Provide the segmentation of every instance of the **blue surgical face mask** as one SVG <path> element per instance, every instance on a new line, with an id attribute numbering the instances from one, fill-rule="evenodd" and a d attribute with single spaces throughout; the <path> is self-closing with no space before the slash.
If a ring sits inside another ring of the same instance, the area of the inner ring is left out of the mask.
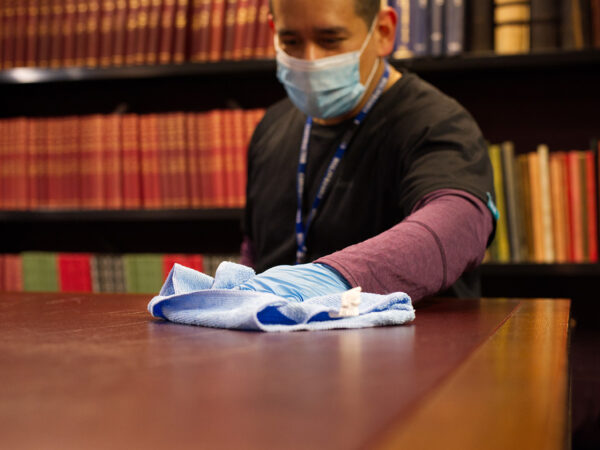
<path id="1" fill-rule="evenodd" d="M 296 107 L 309 116 L 324 119 L 339 117 L 345 115 L 356 107 L 364 96 L 366 89 L 376 72 L 378 60 L 377 59 L 364 86 L 360 81 L 360 57 L 372 35 L 376 21 L 375 19 L 363 44 L 359 50 L 314 60 L 307 60 L 293 57 L 284 52 L 279 46 L 275 36 L 275 42 L 277 66 L 277 77 L 284 86 L 289 97 Z"/>

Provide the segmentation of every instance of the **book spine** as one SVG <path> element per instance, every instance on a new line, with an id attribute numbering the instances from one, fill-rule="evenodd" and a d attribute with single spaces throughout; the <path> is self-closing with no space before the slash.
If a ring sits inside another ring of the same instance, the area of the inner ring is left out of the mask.
<path id="1" fill-rule="evenodd" d="M 465 38 L 464 34 L 465 26 L 465 5 L 464 0 L 447 0 L 445 13 L 446 17 L 445 24 L 445 34 L 446 38 L 445 45 L 445 53 L 450 56 L 463 53 L 465 46 Z"/>
<path id="2" fill-rule="evenodd" d="M 540 182 L 540 198 L 542 218 L 543 242 L 543 261 L 549 263 L 553 262 L 555 258 L 554 253 L 553 230 L 550 183 L 549 152 L 547 145 L 540 145 L 537 150 L 538 155 Z"/>
<path id="3" fill-rule="evenodd" d="M 14 67 L 21 67 L 25 66 L 26 60 L 27 36 L 28 4 L 26 0 L 18 0 L 15 5 L 15 42 Z"/>
<path id="4" fill-rule="evenodd" d="M 11 186 L 10 177 L 11 173 L 12 145 L 12 126 L 11 119 L 4 119 L 0 121 L 0 173 L 0 189 L 2 208 L 8 210 L 12 209 L 11 190 Z"/>
<path id="5" fill-rule="evenodd" d="M 559 152 L 554 152 L 550 157 L 550 187 L 552 207 L 553 237 L 555 262 L 560 263 L 567 262 L 566 235 L 565 216 L 566 206 L 564 199 L 564 186 L 562 178 L 561 155 Z"/>
<path id="6" fill-rule="evenodd" d="M 74 36 L 75 44 L 75 65 L 80 67 L 85 65 L 86 52 L 87 46 L 86 37 L 87 39 L 87 27 L 88 5 L 86 0 L 77 0 L 77 7 L 75 25 L 75 38 Z"/>
<path id="7" fill-rule="evenodd" d="M 256 44 L 256 25 L 258 13 L 259 0 L 248 0 L 246 18 L 246 20 L 241 42 L 242 50 L 241 59 L 251 59 L 253 55 Z"/>
<path id="8" fill-rule="evenodd" d="M 246 32 L 248 17 L 248 0 L 239 0 L 237 3 L 237 8 L 235 12 L 235 19 L 233 27 L 233 42 L 232 46 L 231 59 L 236 60 L 240 60 L 243 58 L 244 48 L 244 40 Z"/>
<path id="9" fill-rule="evenodd" d="M 39 4 L 38 27 L 36 31 L 36 54 L 35 65 L 38 67 L 48 67 L 50 62 L 50 41 L 49 37 L 50 31 L 50 17 L 51 7 L 50 0 L 40 0 Z"/>
<path id="10" fill-rule="evenodd" d="M 503 182 L 503 172 L 500 145 L 491 145 L 489 148 L 489 153 L 494 175 L 494 186 L 496 203 L 500 216 L 497 221 L 496 228 L 497 252 L 497 261 L 505 263 L 510 261 L 510 248 L 508 239 L 507 218 L 505 202 L 505 196 Z"/>
<path id="11" fill-rule="evenodd" d="M 113 66 L 123 66 L 125 63 L 126 41 L 127 37 L 128 17 L 128 5 L 127 0 L 115 0 L 115 25 L 113 39 L 113 47 L 111 59 Z"/>
<path id="12" fill-rule="evenodd" d="M 100 5 L 98 0 L 93 0 L 88 3 L 88 9 L 86 41 L 86 65 L 89 67 L 96 67 L 99 65 L 100 45 Z"/>
<path id="13" fill-rule="evenodd" d="M 80 208 L 80 189 L 79 185 L 80 163 L 80 119 L 76 116 L 66 117 L 64 124 L 63 148 L 65 155 L 64 178 L 65 182 L 64 189 L 65 207 L 72 208 Z"/>
<path id="14" fill-rule="evenodd" d="M 80 157 L 81 163 L 80 179 L 81 193 L 81 207 L 85 209 L 104 209 L 104 190 L 103 145 L 104 117 L 101 115 L 94 115 L 81 118 L 81 153 Z"/>
<path id="15" fill-rule="evenodd" d="M 197 121 L 199 113 L 189 113 L 185 115 L 186 137 L 186 148 L 187 158 L 186 171 L 187 181 L 189 188 L 189 200 L 191 208 L 198 208 L 202 207 L 202 201 L 201 184 L 199 168 L 199 135 Z"/>
<path id="16" fill-rule="evenodd" d="M 3 67 L 4 61 L 4 34 L 5 30 L 4 17 L 6 5 L 2 4 L 2 2 L 0 2 L 0 69 L 4 68 Z"/>
<path id="17" fill-rule="evenodd" d="M 597 48 L 600 48 L 600 0 L 591 0 L 591 21 L 592 41 L 592 45 Z"/>
<path id="18" fill-rule="evenodd" d="M 196 116 L 196 126 L 198 133 L 197 137 L 198 153 L 198 162 L 197 171 L 199 175 L 200 185 L 200 207 L 214 207 L 214 191 L 211 176 L 209 169 L 209 164 L 211 160 L 212 134 L 212 113 L 198 113 Z"/>
<path id="19" fill-rule="evenodd" d="M 116 23 L 116 4 L 115 0 L 102 0 L 101 5 L 101 18 L 100 41 L 100 65 L 103 67 L 111 66 L 112 62 L 113 44 L 113 40 L 116 30 L 115 31 Z"/>
<path id="20" fill-rule="evenodd" d="M 158 62 L 160 38 L 160 23 L 162 8 L 162 0 L 152 0 L 148 20 L 148 35 L 147 33 L 148 42 L 146 48 L 146 52 L 145 63 L 152 66 Z"/>
<path id="21" fill-rule="evenodd" d="M 3 69 L 9 69 L 15 67 L 15 49 L 16 27 L 16 22 L 15 24 L 17 1 L 15 0 L 5 0 L 3 9 L 4 11 L 2 27 L 1 32 L 3 40 Z"/>
<path id="22" fill-rule="evenodd" d="M 160 184 L 159 157 L 159 145 L 158 126 L 159 120 L 156 114 L 140 116 L 141 171 L 142 185 L 142 203 L 144 208 L 151 209 L 159 208 L 162 206 Z"/>
<path id="23" fill-rule="evenodd" d="M 430 29 L 428 17 L 429 17 L 428 9 L 430 0 L 410 0 L 411 28 L 410 49 L 413 55 L 418 56 L 423 56 L 429 54 L 429 50 L 428 45 L 429 41 Z"/>
<path id="24" fill-rule="evenodd" d="M 164 0 L 163 5 L 163 9 L 161 23 L 161 36 L 159 56 L 159 62 L 162 64 L 168 64 L 172 62 L 174 50 L 174 34 L 176 5 L 176 0 Z"/>
<path id="25" fill-rule="evenodd" d="M 588 199 L 588 193 L 586 183 L 586 151 L 578 151 L 579 176 L 578 181 L 580 186 L 581 200 L 581 212 L 582 234 L 581 233 L 582 241 L 582 246 L 583 262 L 589 262 L 589 251 L 588 228 L 588 217 L 589 213 L 587 209 Z"/>
<path id="26" fill-rule="evenodd" d="M 431 6 L 429 11 L 430 27 L 429 43 L 430 51 L 430 55 L 435 57 L 443 55 L 443 49 L 445 48 L 444 35 L 444 30 L 445 26 L 444 19 L 445 0 L 431 0 Z"/>
<path id="27" fill-rule="evenodd" d="M 233 207 L 239 208 L 243 208 L 245 203 L 245 198 L 246 178 L 247 174 L 246 169 L 246 145 L 245 122 L 245 117 L 246 113 L 240 109 L 236 109 L 229 112 L 232 116 L 230 133 L 233 135 L 233 177 L 235 190 L 234 191 L 235 195 L 233 199 Z"/>
<path id="28" fill-rule="evenodd" d="M 61 118 L 48 118 L 48 144 L 46 157 L 47 165 L 48 186 L 47 197 L 45 206 L 55 209 L 62 207 L 61 198 L 61 194 L 62 172 L 64 163 L 63 159 L 62 144 L 62 125 Z"/>
<path id="29" fill-rule="evenodd" d="M 512 54 L 529 52 L 530 48 L 530 37 L 531 7 L 528 1 L 503 4 L 496 0 L 495 15 L 495 27 L 494 31 L 495 35 L 495 51 L 499 54 Z"/>
<path id="30" fill-rule="evenodd" d="M 238 1 L 236 0 L 225 0 L 225 9 L 223 31 L 223 46 L 221 59 L 225 60 L 229 60 L 233 59 L 235 32 Z"/>
<path id="31" fill-rule="evenodd" d="M 62 60 L 61 66 L 66 67 L 73 67 L 75 64 L 75 52 L 76 54 L 75 45 L 75 32 L 77 17 L 77 5 L 76 0 L 66 0 L 64 3 L 64 14 L 61 34 Z"/>
<path id="32" fill-rule="evenodd" d="M 137 42 L 139 21 L 140 4 L 140 0 L 128 0 L 126 35 L 124 59 L 124 64 L 129 65 L 134 65 L 136 61 Z"/>
<path id="33" fill-rule="evenodd" d="M 395 44 L 393 56 L 396 59 L 403 59 L 410 58 L 412 55 L 410 48 L 410 40 L 411 26 L 410 13 L 411 9 L 410 0 L 395 0 L 394 7 L 397 17 Z"/>
<path id="34" fill-rule="evenodd" d="M 594 263 L 598 262 L 598 233 L 597 220 L 598 216 L 597 205 L 598 197 L 597 199 L 595 164 L 594 152 L 588 150 L 585 154 L 585 172 L 587 195 L 587 203 L 586 207 L 587 213 L 588 247 L 589 262 Z"/>
<path id="35" fill-rule="evenodd" d="M 173 142 L 170 131 L 172 126 L 171 113 L 161 114 L 157 123 L 159 171 L 161 202 L 163 207 L 169 209 L 174 208 L 173 201 L 174 196 L 173 193 L 174 170 L 173 163 Z"/>
<path id="36" fill-rule="evenodd" d="M 223 206 L 231 208 L 235 207 L 235 200 L 237 193 L 235 174 L 234 161 L 235 143 L 233 115 L 233 111 L 229 110 L 224 110 L 221 112 L 222 122 L 221 128 L 222 134 L 223 171 L 223 175 L 225 182 L 225 200 Z"/>
<path id="37" fill-rule="evenodd" d="M 140 138 L 138 130 L 139 126 L 139 117 L 135 114 L 128 114 L 123 116 L 122 121 L 122 175 L 123 197 L 123 204 L 124 208 L 140 208 L 142 205 L 141 199 L 140 162 Z"/>
<path id="38" fill-rule="evenodd" d="M 188 208 L 190 205 L 190 197 L 187 173 L 187 169 L 189 162 L 187 158 L 187 145 L 186 126 L 185 113 L 179 112 L 173 115 L 173 136 L 174 146 L 173 159 L 175 178 L 174 176 L 175 196 L 175 207 L 180 208 Z"/>
<path id="39" fill-rule="evenodd" d="M 552 50 L 559 48 L 559 20 L 558 3 L 552 0 L 531 0 L 531 50 Z"/>
<path id="40" fill-rule="evenodd" d="M 134 64 L 141 65 L 145 64 L 147 58 L 150 28 L 149 17 L 151 6 L 150 0 L 139 0 L 139 7 L 137 17 L 137 24 L 135 30 L 136 34 L 134 42 L 135 47 L 133 51 Z"/>
<path id="41" fill-rule="evenodd" d="M 30 119 L 28 122 L 28 134 L 30 137 L 30 143 L 28 150 L 27 180 L 28 202 L 29 209 L 36 210 L 39 206 L 39 158 L 40 146 L 42 145 L 41 138 L 46 133 L 42 132 L 44 119 Z"/>
<path id="42" fill-rule="evenodd" d="M 521 221 L 520 216 L 522 212 L 522 208 L 519 202 L 517 193 L 518 189 L 515 164 L 514 145 L 512 142 L 505 142 L 501 145 L 502 165 L 504 169 L 503 177 L 507 215 L 508 234 L 510 247 L 511 262 L 522 262 L 523 258 L 521 252 L 523 236 L 522 238 L 523 231 L 520 226 Z"/>
<path id="43" fill-rule="evenodd" d="M 50 40 L 50 67 L 55 68 L 61 67 L 63 58 L 62 49 L 62 37 L 63 15 L 63 4 L 62 0 L 52 0 L 51 5 L 51 13 L 50 32 L 49 36 Z"/>
<path id="44" fill-rule="evenodd" d="M 580 182 L 581 175 L 579 161 L 579 155 L 577 151 L 570 151 L 567 155 L 568 183 L 568 192 L 570 235 L 570 262 L 579 263 L 583 262 L 583 242 L 582 235 L 583 231 L 582 214 L 582 206 L 581 202 L 582 196 L 580 190 L 581 185 Z"/>
<path id="45" fill-rule="evenodd" d="M 6 209 L 5 206 L 5 177 L 6 179 L 5 173 L 6 169 L 5 156 L 7 145 L 6 141 L 7 139 L 7 119 L 0 119 L 0 210 Z"/>
<path id="46" fill-rule="evenodd" d="M 103 182 L 105 207 L 109 209 L 119 209 L 123 207 L 122 199 L 123 195 L 121 182 L 122 166 L 121 151 L 122 153 L 121 143 L 122 139 L 121 132 L 121 123 L 122 117 L 118 114 L 104 116 L 103 149 L 103 156 L 104 178 Z"/>
<path id="47" fill-rule="evenodd" d="M 533 152 L 528 154 L 529 164 L 530 190 L 532 210 L 533 248 L 533 262 L 540 263 L 544 262 L 544 231 L 543 220 L 542 191 L 540 171 L 539 153 Z"/>
<path id="48" fill-rule="evenodd" d="M 189 0 L 178 0 L 175 16 L 174 31 L 174 40 L 173 63 L 180 64 L 188 59 L 187 55 L 188 51 L 187 44 L 188 19 L 189 15 Z"/>
<path id="49" fill-rule="evenodd" d="M 211 201 L 212 206 L 217 207 L 225 207 L 227 203 L 226 198 L 226 185 L 224 173 L 225 170 L 223 132 L 224 122 L 223 111 L 215 110 L 210 112 L 210 121 L 211 125 L 210 154 L 207 163 L 207 170 L 213 187 L 212 191 L 213 197 Z"/>
<path id="50" fill-rule="evenodd" d="M 218 61 L 222 59 L 224 31 L 225 17 L 225 0 L 213 0 L 211 7 L 211 20 L 210 27 L 211 31 L 210 36 L 210 44 L 209 61 Z"/>

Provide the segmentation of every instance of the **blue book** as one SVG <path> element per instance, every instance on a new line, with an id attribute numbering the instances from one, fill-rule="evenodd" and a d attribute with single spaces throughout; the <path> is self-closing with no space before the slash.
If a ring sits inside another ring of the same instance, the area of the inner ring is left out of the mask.
<path id="1" fill-rule="evenodd" d="M 430 47 L 430 54 L 433 56 L 442 56 L 444 49 L 444 7 L 446 0 L 431 0 L 430 11 Z"/>
<path id="2" fill-rule="evenodd" d="M 411 28 L 410 15 L 410 0 L 391 0 L 396 11 L 397 15 L 396 38 L 395 42 L 394 55 L 393 53 L 394 58 L 399 59 L 408 58 L 412 56 L 410 48 L 410 32 Z"/>
<path id="3" fill-rule="evenodd" d="M 410 0 L 410 49 L 414 56 L 424 56 L 429 54 L 429 39 L 430 33 L 429 31 L 428 0 Z"/>
<path id="4" fill-rule="evenodd" d="M 445 39 L 445 49 L 447 55 L 456 55 L 464 52 L 465 11 L 464 0 L 447 0 L 446 2 Z"/>

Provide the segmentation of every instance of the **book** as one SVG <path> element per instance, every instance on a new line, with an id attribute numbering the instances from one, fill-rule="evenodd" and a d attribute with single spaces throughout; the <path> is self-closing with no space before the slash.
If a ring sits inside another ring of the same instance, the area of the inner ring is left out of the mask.
<path id="1" fill-rule="evenodd" d="M 187 171 L 188 162 L 186 157 L 187 153 L 185 115 L 182 111 L 167 115 L 166 121 L 168 124 L 168 146 L 170 151 L 170 155 L 167 167 L 171 176 L 169 181 L 172 185 L 172 205 L 176 208 L 185 208 L 189 207 L 189 197 Z"/>
<path id="2" fill-rule="evenodd" d="M 81 171 L 80 162 L 80 118 L 76 116 L 70 116 L 62 119 L 62 130 L 61 149 L 63 166 L 61 170 L 61 175 L 62 179 L 61 186 L 61 207 L 68 209 L 75 209 L 80 207 L 80 179 L 79 175 Z"/>
<path id="3" fill-rule="evenodd" d="M 81 207 L 85 209 L 102 209 L 105 205 L 104 187 L 105 173 L 103 165 L 104 161 L 103 155 L 104 149 L 104 142 L 103 138 L 104 126 L 104 116 L 100 115 L 87 116 L 82 118 L 80 124 L 80 134 L 81 138 L 80 149 L 81 166 L 80 175 L 81 203 Z"/>
<path id="4" fill-rule="evenodd" d="M 495 25 L 494 34 L 495 52 L 499 54 L 507 54 L 526 53 L 530 51 L 531 6 L 529 1 L 523 1 L 515 2 L 507 0 L 495 0 L 494 21 Z"/>
<path id="5" fill-rule="evenodd" d="M 590 13 L 591 11 L 591 37 L 592 45 L 596 48 L 600 48 L 600 0 L 591 0 Z"/>
<path id="6" fill-rule="evenodd" d="M 588 247 L 589 262 L 594 263 L 598 262 L 598 226 L 597 222 L 598 218 L 598 203 L 597 186 L 598 184 L 595 164 L 596 158 L 594 151 L 585 151 L 585 159 L 586 157 L 585 166 L 586 170 L 585 174 L 587 193 L 587 203 L 586 207 L 587 213 Z"/>
<path id="7" fill-rule="evenodd" d="M 410 30 L 410 51 L 415 56 L 424 56 L 429 54 L 429 44 L 430 28 L 428 18 L 428 2 L 434 0 L 410 0 L 410 21 L 411 25 Z"/>
<path id="8" fill-rule="evenodd" d="M 138 50 L 138 33 L 140 9 L 140 0 L 128 0 L 127 15 L 127 21 L 125 37 L 124 56 L 124 64 L 130 66 L 136 64 L 136 58 Z M 141 42 L 140 45 L 143 49 L 145 42 Z"/>
<path id="9" fill-rule="evenodd" d="M 248 0 L 246 21 L 244 34 L 242 38 L 242 59 L 252 59 L 257 40 L 256 26 L 258 15 L 258 11 L 260 0 Z"/>
<path id="10" fill-rule="evenodd" d="M 586 184 L 586 151 L 578 151 L 579 177 L 578 181 L 580 186 L 581 204 L 580 208 L 581 214 L 582 234 L 581 232 L 583 262 L 588 262 L 589 260 L 588 224 L 588 211 L 587 207 L 588 203 L 588 192 Z"/>
<path id="11" fill-rule="evenodd" d="M 554 262 L 560 263 L 564 263 L 568 261 L 569 251 L 567 247 L 568 235 L 567 217 L 566 178 L 566 157 L 564 152 L 552 152 L 550 155 L 550 185 L 552 208 L 554 255 Z"/>
<path id="12" fill-rule="evenodd" d="M 245 118 L 246 112 L 240 109 L 235 109 L 230 111 L 229 131 L 232 137 L 232 173 L 234 193 L 231 200 L 231 207 L 239 208 L 243 208 L 245 204 L 245 193 L 247 172 L 246 171 L 246 150 L 247 142 Z"/>
<path id="13" fill-rule="evenodd" d="M 249 0 L 238 0 L 237 4 L 237 8 L 235 12 L 235 18 L 233 28 L 233 42 L 231 55 L 231 59 L 235 60 L 239 60 L 243 59 L 244 53 L 244 45 L 243 41 L 246 36 L 248 17 Z"/>
<path id="14" fill-rule="evenodd" d="M 578 50 L 583 49 L 585 45 L 583 21 L 584 19 L 582 12 L 581 4 L 582 0 L 562 0 L 561 7 L 561 47 L 564 49 L 574 49 Z"/>
<path id="15" fill-rule="evenodd" d="M 500 145 L 491 145 L 488 150 L 493 170 L 494 186 L 496 203 L 499 213 L 499 217 L 496 224 L 496 234 L 495 238 L 496 244 L 496 251 L 495 260 L 502 263 L 510 262 L 510 247 L 508 237 L 507 220 L 507 216 L 505 204 L 505 199 L 501 153 Z"/>
<path id="16" fill-rule="evenodd" d="M 528 158 L 528 162 L 531 204 L 532 230 L 533 243 L 532 262 L 541 263 L 545 262 L 544 249 L 544 228 L 543 217 L 542 194 L 539 154 L 536 152 L 527 153 Z"/>
<path id="17" fill-rule="evenodd" d="M 47 165 L 48 188 L 44 204 L 46 206 L 55 209 L 63 208 L 62 200 L 63 180 L 62 172 L 64 167 L 64 154 L 62 151 L 63 140 L 62 119 L 57 117 L 46 118 L 48 135 L 47 138 L 47 151 L 44 155 Z"/>
<path id="18" fill-rule="evenodd" d="M 21 255 L 22 259 L 23 275 L 23 285 L 24 291 L 49 292 L 58 292 L 59 288 L 57 264 L 57 254 L 48 252 L 23 252 Z"/>
<path id="19" fill-rule="evenodd" d="M 58 268 L 61 292 L 92 292 L 91 265 L 91 255 L 82 253 L 59 253 L 57 257 L 58 259 Z"/>
<path id="20" fill-rule="evenodd" d="M 532 217 L 531 186 L 530 180 L 529 159 L 528 154 L 521 154 L 517 156 L 517 174 L 521 188 L 519 194 L 524 213 L 522 216 L 523 221 L 521 225 L 522 230 L 524 230 L 525 242 L 522 252 L 523 255 L 526 255 L 526 260 L 531 262 L 535 260 L 534 247 L 533 221 Z"/>
<path id="21" fill-rule="evenodd" d="M 15 43 L 14 56 L 14 67 L 21 67 L 25 66 L 26 58 L 27 34 L 28 4 L 26 0 L 21 0 L 16 2 L 14 12 L 14 19 L 15 23 L 14 30 L 14 39 Z"/>
<path id="22" fill-rule="evenodd" d="M 460 54 L 465 50 L 465 0 L 446 0 L 445 19 L 445 53 L 449 56 Z"/>
<path id="23" fill-rule="evenodd" d="M 269 38 L 270 37 L 268 20 L 269 14 L 269 0 L 258 0 L 258 5 L 255 32 L 256 37 L 253 55 L 256 58 L 266 58 L 268 54 L 270 45 Z"/>
<path id="24" fill-rule="evenodd" d="M 519 197 L 517 193 L 520 188 L 516 174 L 514 147 L 512 142 L 508 141 L 501 144 L 501 151 L 505 200 L 507 219 L 507 224 L 511 261 L 516 263 L 524 261 L 524 256 L 522 250 L 524 243 L 523 231 L 521 227 L 522 220 L 521 216 L 523 212 Z"/>
<path id="25" fill-rule="evenodd" d="M 136 36 L 135 37 L 135 47 L 133 61 L 134 64 L 141 65 L 145 64 L 148 58 L 149 48 L 150 19 L 149 17 L 151 9 L 151 0 L 139 0 L 139 8 L 137 14 L 137 21 L 135 29 Z"/>
<path id="26" fill-rule="evenodd" d="M 203 62 L 208 60 L 210 29 L 210 20 L 211 0 L 193 0 L 192 7 L 190 41 L 190 60 L 194 62 Z"/>
<path id="27" fill-rule="evenodd" d="M 446 0 L 430 0 L 430 4 L 429 15 L 430 25 L 429 29 L 430 33 L 429 38 L 429 54 L 434 57 L 442 55 L 445 47 L 444 36 L 445 23 L 444 22 L 444 13 Z"/>
<path id="28" fill-rule="evenodd" d="M 86 66 L 91 67 L 96 67 L 99 65 L 100 53 L 100 21 L 101 17 L 99 0 L 93 0 L 88 2 L 88 7 L 86 41 Z"/>
<path id="29" fill-rule="evenodd" d="M 158 115 L 154 114 L 140 116 L 140 150 L 141 172 L 141 183 L 142 203 L 144 208 L 154 209 L 162 207 L 160 184 L 159 145 L 158 125 L 159 121 Z"/>
<path id="30" fill-rule="evenodd" d="M 160 38 L 161 22 L 162 6 L 163 8 L 162 0 L 151 0 L 150 13 L 149 11 L 147 41 L 146 50 L 145 63 L 150 65 L 155 64 L 158 62 L 160 47 Z"/>
<path id="31" fill-rule="evenodd" d="M 3 254 L 4 266 L 3 287 L 6 292 L 19 292 L 23 291 L 23 271 L 21 255 L 17 254 Z"/>
<path id="32" fill-rule="evenodd" d="M 142 204 L 141 179 L 139 116 L 136 114 L 125 114 L 122 118 L 122 177 L 123 207 L 128 209 L 137 208 L 141 208 Z"/>
<path id="33" fill-rule="evenodd" d="M 222 52 L 219 59 L 224 60 L 231 60 L 233 56 L 236 21 L 236 16 L 238 4 L 238 0 L 225 0 L 225 6 L 223 28 L 222 37 L 223 41 Z"/>
<path id="34" fill-rule="evenodd" d="M 161 27 L 159 51 L 159 64 L 168 64 L 172 62 L 174 47 L 174 32 L 176 8 L 177 7 L 176 0 L 163 0 L 163 7 L 161 19 Z"/>
<path id="35" fill-rule="evenodd" d="M 104 115 L 103 126 L 103 183 L 104 207 L 108 209 L 119 209 L 123 207 L 122 171 L 122 117 L 118 114 Z"/>
<path id="36" fill-rule="evenodd" d="M 74 31 L 75 53 L 74 57 L 75 59 L 74 64 L 80 67 L 86 65 L 87 43 L 87 30 L 88 8 L 88 4 L 87 0 L 77 0 L 76 7 L 76 14 Z M 42 48 L 43 41 L 40 45 Z M 49 0 L 41 0 L 42 2 Z"/>
<path id="37" fill-rule="evenodd" d="M 213 140 L 212 135 L 213 131 L 211 127 L 211 112 L 197 113 L 196 120 L 197 138 L 198 150 L 197 167 L 196 171 L 198 175 L 200 195 L 200 203 L 201 207 L 214 207 L 215 186 L 211 177 L 211 170 L 210 168 L 212 153 L 211 149 Z"/>
<path id="38" fill-rule="evenodd" d="M 224 117 L 224 112 L 219 110 L 214 110 L 209 113 L 208 117 L 210 133 L 209 138 L 209 148 L 203 166 L 204 171 L 201 176 L 206 177 L 212 188 L 210 192 L 211 196 L 207 199 L 209 207 L 224 207 L 227 203 L 227 184 L 225 174 L 225 159 L 223 138 L 224 134 L 223 127 L 225 122 Z"/>
<path id="39" fill-rule="evenodd" d="M 27 18 L 26 33 L 25 56 L 25 67 L 35 67 L 37 63 L 37 52 L 39 20 L 40 10 L 38 0 L 27 0 Z M 0 68 L 2 64 L 2 46 L 1 42 L 2 40 L 0 32 Z M 2 23 L 2 9 L 0 6 L 0 23 Z"/>
<path id="40" fill-rule="evenodd" d="M 550 182 L 549 155 L 548 145 L 542 144 L 537 148 L 539 167 L 541 216 L 542 220 L 543 254 L 543 262 L 550 263 L 554 261 L 553 227 Z"/>
<path id="41" fill-rule="evenodd" d="M 51 0 L 50 21 L 49 35 L 50 43 L 50 67 L 57 68 L 62 65 L 62 44 L 63 0 Z"/>
<path id="42" fill-rule="evenodd" d="M 62 28 L 62 67 L 73 67 L 76 62 L 76 44 L 75 39 L 77 19 L 77 0 L 65 0 L 64 5 L 64 12 Z"/>
<path id="43" fill-rule="evenodd" d="M 15 49 L 16 27 L 16 23 L 15 21 L 17 0 L 5 0 L 3 10 L 3 22 L 0 31 L 2 35 L 3 53 L 3 69 L 9 69 L 15 67 Z"/>
<path id="44" fill-rule="evenodd" d="M 234 158 L 235 146 L 233 114 L 231 110 L 225 110 L 221 112 L 221 120 L 220 129 L 222 133 L 220 150 L 223 156 L 223 161 L 222 176 L 225 180 L 225 186 L 223 202 L 220 206 L 229 207 L 234 207 L 237 189 L 236 185 L 234 163 Z"/>
<path id="45" fill-rule="evenodd" d="M 200 170 L 200 142 L 198 121 L 201 113 L 189 113 L 185 115 L 186 137 L 187 167 L 186 175 L 189 188 L 189 200 L 191 208 L 200 208 L 203 206 L 202 189 Z"/>
<path id="46" fill-rule="evenodd" d="M 172 61 L 176 64 L 182 64 L 187 58 L 187 41 L 188 19 L 189 0 L 177 0 L 177 4 L 175 13 L 174 32 L 174 44 Z"/>
<path id="47" fill-rule="evenodd" d="M 128 5 L 127 0 L 115 0 L 115 9 L 114 14 L 115 18 L 114 23 L 114 32 L 112 40 L 112 53 L 111 60 L 113 66 L 121 66 L 125 64 L 126 43 L 128 20 Z"/>
<path id="48" fill-rule="evenodd" d="M 579 161 L 579 151 L 569 151 L 567 154 L 567 170 L 568 177 L 567 181 L 568 197 L 568 210 L 570 237 L 570 243 L 569 248 L 570 252 L 569 259 L 570 262 L 579 263 L 584 262 L 583 237 L 583 225 L 582 200 L 581 185 L 580 181 L 582 176 Z"/>
<path id="49" fill-rule="evenodd" d="M 559 3 L 555 0 L 531 0 L 531 50 L 551 50 L 559 48 L 560 29 L 559 12 Z"/>
<path id="50" fill-rule="evenodd" d="M 116 28 L 117 24 L 116 23 L 116 0 L 102 0 L 101 5 L 100 46 L 100 51 L 99 55 L 100 61 L 100 66 L 107 67 L 112 65 L 112 61 L 114 42 L 114 38 L 117 31 Z"/>

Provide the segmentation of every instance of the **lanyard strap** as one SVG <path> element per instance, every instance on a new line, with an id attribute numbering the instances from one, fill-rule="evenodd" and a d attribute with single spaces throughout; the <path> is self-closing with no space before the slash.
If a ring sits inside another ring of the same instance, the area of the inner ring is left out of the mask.
<path id="1" fill-rule="evenodd" d="M 319 206 L 326 193 L 334 174 L 359 126 L 375 103 L 382 94 L 389 79 L 389 66 L 386 60 L 384 72 L 375 90 L 363 108 L 354 119 L 352 125 L 345 133 L 329 165 L 321 182 L 305 225 L 302 219 L 302 209 L 308 152 L 309 140 L 313 122 L 311 117 L 308 117 L 305 124 L 301 145 L 297 177 L 297 203 L 296 226 L 296 240 L 297 244 L 296 263 L 301 264 L 304 260 L 307 252 L 306 239 L 310 226 L 316 215 Z"/>

